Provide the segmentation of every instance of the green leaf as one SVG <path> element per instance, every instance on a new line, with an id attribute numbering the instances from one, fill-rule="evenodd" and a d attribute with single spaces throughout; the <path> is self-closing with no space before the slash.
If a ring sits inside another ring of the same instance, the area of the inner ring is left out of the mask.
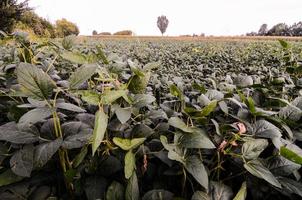
<path id="1" fill-rule="evenodd" d="M 193 133 L 194 131 L 194 129 L 190 127 L 187 126 L 180 118 L 176 117 L 171 117 L 168 122 L 169 124 L 170 125 L 183 131 L 189 133 Z"/>
<path id="2" fill-rule="evenodd" d="M 233 200 L 245 200 L 247 195 L 247 189 L 246 182 L 243 182 L 240 189 L 236 195 Z"/>
<path id="3" fill-rule="evenodd" d="M 194 155 L 192 156 L 190 156 L 185 159 L 185 167 L 188 172 L 194 177 L 197 182 L 207 190 L 208 190 L 208 183 L 209 185 L 208 179 L 208 175 L 206 170 L 203 164 L 201 159 L 198 156 Z"/>
<path id="4" fill-rule="evenodd" d="M 201 117 L 205 117 L 209 115 L 214 111 L 217 106 L 217 100 L 214 100 L 212 101 L 200 111 L 200 115 Z"/>
<path id="5" fill-rule="evenodd" d="M 284 40 L 280 39 L 278 39 L 278 40 L 280 44 L 284 49 L 288 49 L 290 45 L 289 44 L 289 43 Z"/>
<path id="6" fill-rule="evenodd" d="M 271 138 L 269 139 L 276 138 L 280 138 L 282 135 L 280 129 L 271 123 L 265 120 L 258 120 L 253 126 L 253 132 L 256 136 L 266 138 Z"/>
<path id="7" fill-rule="evenodd" d="M 263 166 L 261 162 L 257 160 L 252 160 L 244 164 L 245 169 L 251 173 L 253 175 L 257 177 L 265 180 L 276 187 L 281 188 L 281 185 L 275 177 L 267 168 Z"/>
<path id="8" fill-rule="evenodd" d="M 20 63 L 16 70 L 17 79 L 19 84 L 21 85 L 21 89 L 24 94 L 28 97 L 41 100 L 47 99 L 51 96 L 53 91 L 56 87 L 55 83 L 53 81 L 43 70 L 38 68 L 37 66 L 26 63 Z"/>
<path id="9" fill-rule="evenodd" d="M 44 120 L 52 115 L 52 110 L 46 107 L 41 107 L 43 108 L 36 108 L 32 110 L 29 111 L 22 116 L 19 120 L 18 125 L 20 128 L 24 127 L 28 127 Z"/>
<path id="10" fill-rule="evenodd" d="M 108 117 L 106 113 L 104 113 L 103 109 L 101 109 L 97 111 L 95 117 L 95 122 L 93 134 L 92 139 L 92 155 L 94 155 L 97 149 L 103 140 L 107 128 L 108 122 Z"/>
<path id="11" fill-rule="evenodd" d="M 183 95 L 181 91 L 176 85 L 172 84 L 171 86 L 170 84 L 170 93 L 174 96 L 178 97 L 182 99 L 183 97 Z"/>
<path id="12" fill-rule="evenodd" d="M 128 179 L 132 176 L 133 172 L 134 171 L 136 166 L 135 163 L 136 162 L 135 157 L 135 155 L 131 150 L 127 152 L 125 156 L 125 166 L 124 168 L 125 178 Z"/>
<path id="13" fill-rule="evenodd" d="M 287 159 L 295 163 L 302 165 L 302 154 L 299 155 L 299 154 L 295 152 L 290 149 L 289 149 L 284 146 L 283 145 L 280 149 L 280 154 Z"/>
<path id="14" fill-rule="evenodd" d="M 7 170 L 1 174 L 0 175 L 0 187 L 14 183 L 19 181 L 23 179 L 24 177 L 19 176 L 12 172 L 13 171 L 9 169 Z"/>
<path id="15" fill-rule="evenodd" d="M 233 197 L 233 193 L 232 188 L 220 182 L 211 182 L 211 200 L 229 200 Z"/>
<path id="16" fill-rule="evenodd" d="M 10 142 L 16 144 L 29 144 L 35 142 L 39 140 L 39 136 L 35 135 L 32 133 L 18 130 L 17 126 L 15 122 L 10 122 L 1 126 L 0 127 L 0 141 L 5 141 Z"/>
<path id="17" fill-rule="evenodd" d="M 110 186 L 109 186 L 107 191 L 106 194 L 106 199 L 109 200 L 124 200 L 124 195 L 125 189 L 123 185 L 118 182 L 114 181 L 113 181 Z"/>
<path id="18" fill-rule="evenodd" d="M 192 200 L 211 200 L 211 199 L 207 193 L 200 191 L 196 191 L 193 195 L 191 199 Z"/>
<path id="19" fill-rule="evenodd" d="M 72 74 L 69 78 L 69 88 L 72 89 L 76 89 L 80 86 L 86 81 L 95 73 L 98 66 L 97 64 L 85 64 L 80 67 L 74 72 Z"/>
<path id="20" fill-rule="evenodd" d="M 246 100 L 246 103 L 251 113 L 254 114 L 256 113 L 256 109 L 254 101 L 252 97 L 248 97 Z"/>
<path id="21" fill-rule="evenodd" d="M 141 76 L 135 75 L 130 79 L 130 84 L 129 82 L 128 88 L 132 93 L 137 94 L 141 94 L 145 93 L 145 90 L 148 84 L 149 80 L 151 76 L 151 74 L 152 73 L 148 72 L 143 75 L 145 76 Z"/>
<path id="22" fill-rule="evenodd" d="M 75 168 L 76 168 L 81 164 L 88 152 L 88 150 L 87 146 L 84 146 L 81 150 L 79 154 L 76 155 L 72 162 L 72 166 Z"/>
<path id="23" fill-rule="evenodd" d="M 82 53 L 76 52 L 64 51 L 60 56 L 64 59 L 76 64 L 85 64 L 87 63 L 87 59 L 86 59 L 85 55 L 81 54 Z"/>
<path id="24" fill-rule="evenodd" d="M 139 200 L 140 195 L 139 193 L 139 189 L 137 177 L 136 173 L 134 172 L 130 179 L 129 180 L 126 188 L 125 195 L 125 200 Z"/>
<path id="25" fill-rule="evenodd" d="M 98 106 L 100 102 L 100 96 L 97 92 L 90 90 L 81 90 L 83 91 L 78 91 L 73 94 L 80 95 L 81 97 L 81 99 L 89 104 Z"/>
<path id="26" fill-rule="evenodd" d="M 193 84 L 192 82 L 192 88 L 196 90 L 197 90 L 202 94 L 206 93 L 207 91 L 204 85 L 196 83 L 195 81 Z"/>
<path id="27" fill-rule="evenodd" d="M 34 166 L 39 167 L 43 167 L 59 149 L 63 141 L 62 138 L 59 138 L 55 140 L 50 142 L 39 144 L 41 145 L 36 146 L 34 153 Z"/>
<path id="28" fill-rule="evenodd" d="M 183 164 L 183 165 L 185 164 L 185 160 L 184 157 L 183 157 L 173 150 L 169 150 L 171 151 L 168 151 L 168 157 L 170 160 L 174 160 L 179 162 Z"/>
<path id="29" fill-rule="evenodd" d="M 258 157 L 263 150 L 268 146 L 268 141 L 265 139 L 251 139 L 244 143 L 242 147 L 242 153 L 245 158 L 249 160 L 258 158 Z"/>
<path id="30" fill-rule="evenodd" d="M 290 192 L 288 193 L 293 193 L 298 195 L 302 197 L 302 192 L 301 187 L 302 189 L 302 183 L 296 181 L 288 178 L 283 177 L 279 177 L 278 179 L 282 186 L 284 190 Z"/>
<path id="31" fill-rule="evenodd" d="M 86 110 L 81 108 L 80 107 L 70 103 L 66 103 L 64 102 L 62 103 L 57 103 L 56 106 L 58 108 L 71 111 L 73 112 L 77 112 L 81 113 L 82 112 L 86 112 Z"/>
<path id="32" fill-rule="evenodd" d="M 34 150 L 33 145 L 26 145 L 20 150 L 15 153 L 14 154 L 11 158 L 10 161 L 10 165 L 11 169 L 16 175 L 24 177 L 30 177 L 33 168 L 34 158 Z"/>
<path id="33" fill-rule="evenodd" d="M 115 112 L 117 117 L 122 124 L 126 123 L 131 117 L 132 111 L 131 107 L 125 108 L 118 107 Z"/>
<path id="34" fill-rule="evenodd" d="M 173 200 L 173 198 L 174 194 L 168 191 L 160 189 L 157 189 L 153 190 L 146 192 L 142 199 L 143 200 Z"/>
<path id="35" fill-rule="evenodd" d="M 186 148 L 194 148 L 211 149 L 215 149 L 216 147 L 206 134 L 204 130 L 202 129 L 195 128 L 193 133 L 191 134 L 186 134 L 182 135 L 179 141 L 182 146 Z"/>
<path id="36" fill-rule="evenodd" d="M 136 138 L 129 140 L 131 139 L 127 139 L 115 137 L 113 139 L 114 144 L 118 146 L 122 149 L 126 151 L 128 151 L 132 149 L 134 149 L 143 143 L 147 139 L 145 138 Z"/>
<path id="37" fill-rule="evenodd" d="M 149 94 L 137 94 L 136 96 L 135 94 L 134 101 L 134 106 L 138 108 L 138 109 L 146 106 L 154 102 L 156 99 L 155 97 Z"/>
<path id="38" fill-rule="evenodd" d="M 104 104 L 111 104 L 117 100 L 118 99 L 122 97 L 127 96 L 128 90 L 124 90 L 120 89 L 122 90 L 106 90 L 101 96 L 101 102 Z"/>

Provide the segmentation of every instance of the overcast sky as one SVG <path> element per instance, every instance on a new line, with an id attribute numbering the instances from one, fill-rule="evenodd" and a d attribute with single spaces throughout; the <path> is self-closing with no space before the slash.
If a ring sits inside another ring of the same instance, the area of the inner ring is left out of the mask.
<path id="1" fill-rule="evenodd" d="M 166 15 L 170 22 L 166 32 L 167 35 L 196 34 L 204 33 L 207 35 L 240 35 L 252 31 L 258 31 L 261 24 L 267 23 L 269 27 L 280 22 L 291 24 L 295 22 L 302 21 L 302 0 L 147 0 L 65 0 L 30 0 L 30 6 L 34 7 L 36 12 L 41 16 L 46 18 L 53 22 L 58 19 L 65 18 L 76 23 L 80 29 L 80 34 L 85 35 L 91 35 L 93 30 L 115 32 L 121 30 L 129 29 L 138 35 L 161 35 L 156 25 L 157 16 L 162 15 Z"/>

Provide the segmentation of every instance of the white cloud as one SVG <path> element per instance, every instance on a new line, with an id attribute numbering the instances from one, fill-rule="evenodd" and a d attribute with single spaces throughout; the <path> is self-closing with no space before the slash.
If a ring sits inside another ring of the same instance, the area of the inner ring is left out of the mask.
<path id="1" fill-rule="evenodd" d="M 30 5 L 36 8 L 36 11 L 39 15 L 54 21 L 61 18 L 65 18 L 76 23 L 79 27 L 82 34 L 91 34 L 92 30 L 113 32 L 126 29 L 130 29 L 139 35 L 161 35 L 156 26 L 157 16 L 162 14 L 166 15 L 170 22 L 166 34 L 170 35 L 191 34 L 195 33 L 198 34 L 203 32 L 207 35 L 239 35 L 251 31 L 257 31 L 262 23 L 266 23 L 270 26 L 280 22 L 291 24 L 295 22 L 302 21 L 301 12 L 302 4 L 302 0 L 148 0 L 106 0 L 108 1 L 94 0 L 79 1 L 75 0 L 30 0 Z"/>

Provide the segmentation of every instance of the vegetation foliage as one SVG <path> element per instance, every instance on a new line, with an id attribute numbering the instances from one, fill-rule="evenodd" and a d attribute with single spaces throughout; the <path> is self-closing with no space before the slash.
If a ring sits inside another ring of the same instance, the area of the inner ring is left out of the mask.
<path id="1" fill-rule="evenodd" d="M 276 42 L 256 42 L 228 43 L 148 42 L 112 41 L 102 42 L 103 46 L 94 40 L 79 44 L 70 36 L 60 41 L 51 41 L 44 43 L 29 41 L 25 34 L 20 33 L 12 35 L 6 35 L 0 48 L 0 131 L 0 199 L 41 199 L 45 198 L 112 199 L 246 199 L 301 199 L 301 191 L 301 119 L 301 47 L 284 41 Z"/>

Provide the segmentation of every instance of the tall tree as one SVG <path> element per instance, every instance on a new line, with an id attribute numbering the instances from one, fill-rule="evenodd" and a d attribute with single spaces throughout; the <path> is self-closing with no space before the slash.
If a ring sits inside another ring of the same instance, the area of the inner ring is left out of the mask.
<path id="1" fill-rule="evenodd" d="M 290 29 L 291 36 L 302 36 L 302 23 L 301 21 L 297 23 L 295 23 L 291 26 L 290 26 L 289 30 Z"/>
<path id="2" fill-rule="evenodd" d="M 279 23 L 275 25 L 268 31 L 268 35 L 273 36 L 290 36 L 290 31 L 288 25 L 284 23 Z"/>
<path id="3" fill-rule="evenodd" d="M 268 25 L 266 24 L 262 24 L 258 32 L 258 35 L 263 36 L 265 36 L 267 34 L 268 30 Z"/>
<path id="4" fill-rule="evenodd" d="M 163 16 L 159 16 L 157 20 L 157 25 L 159 29 L 160 30 L 162 35 L 165 33 L 169 23 L 169 21 L 166 16 L 162 15 Z"/>
<path id="5" fill-rule="evenodd" d="M 19 3 L 18 2 L 17 0 L 1 0 L 0 3 L 0 30 L 10 33 L 13 29 L 15 22 L 20 21 L 22 14 L 26 11 L 31 9 L 28 6 L 28 0 L 25 0 Z"/>

